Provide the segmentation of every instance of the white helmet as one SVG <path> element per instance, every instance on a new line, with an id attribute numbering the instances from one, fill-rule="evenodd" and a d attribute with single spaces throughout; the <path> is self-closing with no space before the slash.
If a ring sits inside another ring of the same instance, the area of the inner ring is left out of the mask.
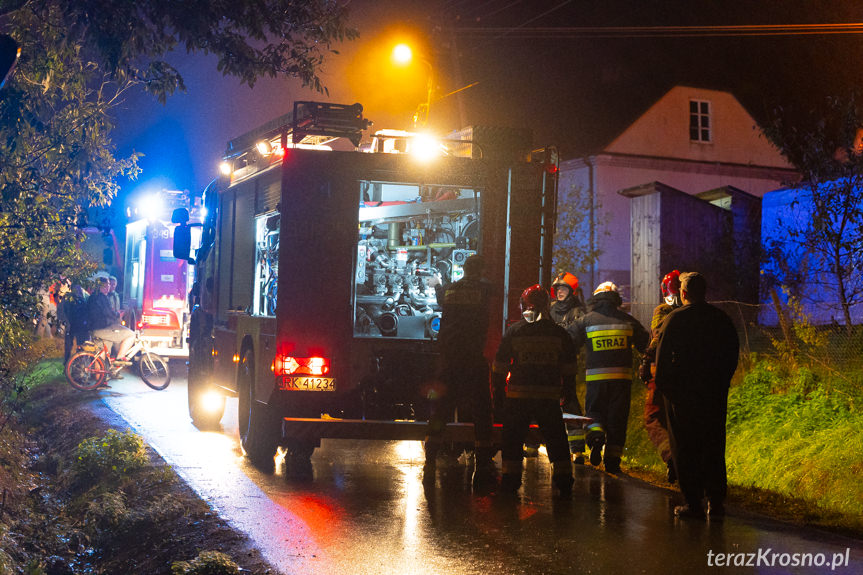
<path id="1" fill-rule="evenodd" d="M 619 293 L 618 286 L 609 280 L 598 285 L 594 291 L 592 295 L 596 295 L 603 292 L 610 292 Z"/>

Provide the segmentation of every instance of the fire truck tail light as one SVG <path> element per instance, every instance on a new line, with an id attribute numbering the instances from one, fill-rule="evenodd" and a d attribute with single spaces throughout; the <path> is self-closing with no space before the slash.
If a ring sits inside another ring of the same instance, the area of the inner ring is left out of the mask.
<path id="1" fill-rule="evenodd" d="M 323 357 L 297 358 L 290 356 L 278 355 L 274 362 L 273 371 L 277 376 L 298 374 L 319 375 L 324 375 L 330 372 L 329 360 Z"/>

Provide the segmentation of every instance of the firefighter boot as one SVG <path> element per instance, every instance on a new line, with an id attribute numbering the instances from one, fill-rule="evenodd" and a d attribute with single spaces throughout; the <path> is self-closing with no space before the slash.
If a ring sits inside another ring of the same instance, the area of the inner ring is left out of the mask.
<path id="1" fill-rule="evenodd" d="M 585 433 L 584 429 L 580 424 L 576 426 L 567 422 L 567 430 L 568 440 L 573 462 L 578 465 L 584 465 L 585 461 L 584 451 L 585 449 Z"/>
<path id="2" fill-rule="evenodd" d="M 504 460 L 502 463 L 501 488 L 501 492 L 505 494 L 515 494 L 521 486 L 522 468 L 521 461 L 510 461 Z"/>
<path id="3" fill-rule="evenodd" d="M 605 471 L 609 473 L 615 474 L 619 474 L 622 472 L 620 466 L 621 458 L 617 457 L 613 457 L 607 456 L 605 459 Z"/>
<path id="4" fill-rule="evenodd" d="M 566 460 L 552 463 L 553 474 L 552 478 L 554 486 L 557 490 L 558 496 L 562 499 L 570 499 L 572 495 L 572 488 L 574 481 L 572 474 L 572 465 L 568 457 Z"/>
<path id="5" fill-rule="evenodd" d="M 605 443 L 605 432 L 601 425 L 595 423 L 588 426 L 586 437 L 586 441 L 590 449 L 590 462 L 592 466 L 597 467 L 602 463 L 602 449 Z"/>

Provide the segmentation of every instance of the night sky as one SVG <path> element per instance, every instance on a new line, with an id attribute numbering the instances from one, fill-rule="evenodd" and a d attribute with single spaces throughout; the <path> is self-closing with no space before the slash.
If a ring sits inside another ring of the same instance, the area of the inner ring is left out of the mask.
<path id="1" fill-rule="evenodd" d="M 388 58 L 395 42 L 410 41 L 433 67 L 436 98 L 476 81 L 477 86 L 432 103 L 429 127 L 441 135 L 465 125 L 489 124 L 532 128 L 535 146 L 558 145 L 565 159 L 600 149 L 674 85 L 680 84 L 731 91 L 760 122 L 778 107 L 801 113 L 829 95 L 843 97 L 863 83 L 863 34 L 730 37 L 626 37 L 618 31 L 604 38 L 586 37 L 584 27 L 707 26 L 863 22 L 863 4 L 857 0 L 682 1 L 612 0 L 463 0 L 389 1 L 355 0 L 350 3 L 353 25 L 361 31 L 360 40 L 336 47 L 341 52 L 326 62 L 322 77 L 330 95 L 304 90 L 293 80 L 261 80 L 252 90 L 217 72 L 214 58 L 178 54 L 174 61 L 185 77 L 188 93 L 171 96 L 164 107 L 143 94 L 131 94 L 117 116 L 116 144 L 120 153 L 143 152 L 141 178 L 125 185 L 115 204 L 124 204 L 145 191 L 163 188 L 201 190 L 216 174 L 217 164 L 228 140 L 290 110 L 295 99 L 362 103 L 375 128 L 410 129 L 413 110 L 425 99 L 428 68 L 418 62 L 408 68 L 396 69 Z"/>

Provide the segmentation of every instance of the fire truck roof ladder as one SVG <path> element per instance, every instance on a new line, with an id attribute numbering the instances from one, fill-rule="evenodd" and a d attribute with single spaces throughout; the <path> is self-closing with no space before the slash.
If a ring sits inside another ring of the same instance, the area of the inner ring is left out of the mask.
<path id="1" fill-rule="evenodd" d="M 271 140 L 280 134 L 285 133 L 293 144 L 314 145 L 322 145 L 339 138 L 348 139 L 355 147 L 359 145 L 363 131 L 371 126 L 372 122 L 364 118 L 362 105 L 358 103 L 349 105 L 308 101 L 296 101 L 292 111 L 228 142 L 226 157 L 238 155 L 256 145 L 260 140 Z"/>

